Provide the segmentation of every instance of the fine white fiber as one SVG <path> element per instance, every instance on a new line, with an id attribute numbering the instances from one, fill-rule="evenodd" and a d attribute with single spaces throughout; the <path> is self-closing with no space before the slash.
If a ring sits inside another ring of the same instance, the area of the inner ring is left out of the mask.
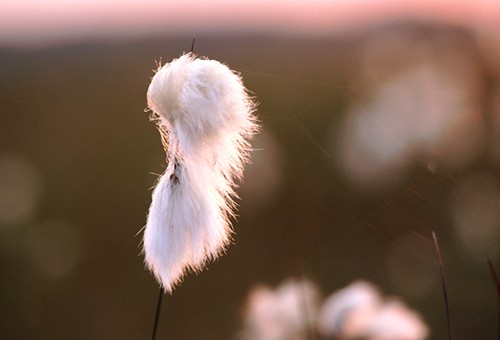
<path id="1" fill-rule="evenodd" d="M 188 270 L 197 271 L 203 269 L 207 262 L 216 258 L 224 251 L 231 238 L 232 228 L 229 218 L 234 216 L 237 181 L 242 179 L 244 165 L 248 160 L 251 149 L 249 141 L 259 128 L 254 115 L 255 105 L 244 87 L 240 76 L 218 61 L 198 58 L 192 53 L 187 53 L 158 69 L 150 84 L 147 95 L 148 105 L 153 112 L 152 118 L 156 121 L 166 150 L 168 166 L 154 189 L 143 240 L 146 266 L 152 271 L 163 288 L 169 292 L 180 282 Z"/>

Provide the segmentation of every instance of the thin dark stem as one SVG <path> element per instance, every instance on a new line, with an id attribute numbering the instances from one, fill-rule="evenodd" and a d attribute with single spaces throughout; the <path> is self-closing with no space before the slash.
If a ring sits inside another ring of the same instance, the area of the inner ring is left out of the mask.
<path id="1" fill-rule="evenodd" d="M 302 279 L 301 285 L 304 304 L 304 309 L 306 321 L 307 329 L 307 331 L 309 335 L 309 339 L 312 340 L 316 340 L 316 336 L 313 329 L 311 317 L 309 311 L 311 310 L 310 308 L 306 290 L 305 283 Z"/>
<path id="2" fill-rule="evenodd" d="M 439 266 L 441 278 L 441 281 L 443 293 L 445 305 L 446 314 L 447 318 L 448 334 L 448 338 L 449 340 L 453 340 L 453 337 L 451 323 L 451 316 L 449 306 L 447 291 L 445 281 L 445 277 L 443 263 L 440 249 L 437 237 L 434 231 L 432 231 L 432 234 L 435 248 L 438 259 Z"/>
<path id="3" fill-rule="evenodd" d="M 293 257 L 294 259 L 294 273 L 300 283 L 301 290 L 302 300 L 304 304 L 304 314 L 307 330 L 309 340 L 316 340 L 317 338 L 314 331 L 312 323 L 312 319 L 310 313 L 311 308 L 310 307 L 310 301 L 308 301 L 307 290 L 306 291 L 305 279 L 300 261 L 295 253 Z"/>
<path id="4" fill-rule="evenodd" d="M 192 43 L 190 51 L 192 53 L 194 53 L 194 48 L 196 39 L 196 35 L 193 35 Z"/>
<path id="5" fill-rule="evenodd" d="M 164 288 L 160 287 L 159 292 L 159 294 L 157 302 L 155 318 L 153 327 L 152 336 L 152 340 L 155 340 L 158 326 L 160 313 L 161 309 L 162 300 L 164 293 L 163 289 Z"/>
<path id="6" fill-rule="evenodd" d="M 500 298 L 500 283 L 497 275 L 493 264 L 490 258 L 488 256 L 488 262 L 490 273 L 494 282 L 496 288 L 499 296 Z"/>
<path id="7" fill-rule="evenodd" d="M 493 281 L 498 294 L 498 307 L 499 309 L 498 314 L 499 318 L 498 323 L 498 335 L 500 340 L 500 283 L 495 269 L 493 263 L 489 257 L 488 258 L 488 264 Z"/>

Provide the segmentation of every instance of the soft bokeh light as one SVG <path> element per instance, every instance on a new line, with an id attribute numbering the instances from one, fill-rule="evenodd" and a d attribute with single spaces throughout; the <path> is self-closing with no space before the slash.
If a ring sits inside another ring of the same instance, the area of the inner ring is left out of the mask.
<path id="1" fill-rule="evenodd" d="M 435 252 L 430 243 L 425 243 L 419 238 L 409 235 L 396 240 L 389 249 L 386 258 L 386 266 L 389 280 L 404 296 L 422 298 L 428 295 L 434 289 L 438 286 L 436 265 L 437 265 Z"/>
<path id="2" fill-rule="evenodd" d="M 242 207 L 245 212 L 249 212 L 253 214 L 264 214 L 272 205 L 278 197 L 279 190 L 283 183 L 283 157 L 282 152 L 274 137 L 270 132 L 263 131 L 256 136 L 252 142 L 253 151 L 250 161 L 245 170 L 245 178 L 239 191 L 241 196 L 245 203 Z"/>
<path id="3" fill-rule="evenodd" d="M 307 280 L 290 279 L 284 282 L 274 290 L 263 286 L 254 288 L 250 293 L 248 299 L 245 313 L 244 328 L 240 335 L 240 340 L 263 340 L 304 339 L 308 337 L 309 329 L 314 323 L 319 301 L 319 293 L 317 287 L 311 282 Z"/>
<path id="4" fill-rule="evenodd" d="M 485 174 L 475 174 L 466 178 L 457 185 L 456 191 L 451 198 L 451 214 L 455 231 L 459 239 L 466 247 L 470 252 L 483 257 L 489 256 L 497 258 L 500 251 L 500 183 L 496 175 L 487 173 Z"/>
<path id="5" fill-rule="evenodd" d="M 427 159 L 437 159 L 439 164 L 458 166 L 463 164 L 476 154 L 481 141 L 482 121 L 478 115 L 480 90 L 480 71 L 477 67 L 475 61 L 461 45 L 445 39 L 446 45 L 438 39 L 423 42 L 409 33 L 377 39 L 367 47 L 362 57 L 364 67 L 360 74 L 366 74 L 366 80 L 361 81 L 372 86 L 376 85 L 375 90 L 366 94 L 366 99 L 353 103 L 344 123 L 339 140 L 333 140 L 340 145 L 338 151 L 341 164 L 347 177 L 358 183 L 393 183 L 406 174 L 411 164 L 420 158 Z"/>
<path id="6" fill-rule="evenodd" d="M 25 222 L 35 215 L 38 206 L 42 187 L 41 174 L 35 165 L 30 161 L 21 155 L 9 154 L 0 155 L 0 226 L 11 226 Z"/>
<path id="7" fill-rule="evenodd" d="M 49 278 L 60 278 L 68 274 L 76 265 L 81 258 L 83 251 L 83 241 L 78 229 L 70 223 L 62 220 L 50 220 L 39 224 L 33 225 L 27 234 L 24 244 L 24 250 L 35 266 L 43 275 Z"/>

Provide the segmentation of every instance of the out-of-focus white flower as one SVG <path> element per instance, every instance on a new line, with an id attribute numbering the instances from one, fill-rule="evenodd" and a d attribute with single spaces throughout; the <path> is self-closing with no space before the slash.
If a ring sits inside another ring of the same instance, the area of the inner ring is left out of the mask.
<path id="1" fill-rule="evenodd" d="M 288 280 L 274 290 L 263 286 L 254 288 L 249 295 L 244 317 L 244 328 L 240 335 L 239 340 L 309 340 L 312 334 L 318 334 L 325 339 L 418 340 L 426 339 L 430 333 L 427 326 L 416 312 L 410 309 L 400 300 L 396 298 L 383 298 L 375 286 L 365 281 L 357 281 L 329 296 L 320 308 L 320 295 L 315 285 L 308 280 Z"/>
<path id="2" fill-rule="evenodd" d="M 144 251 L 146 264 L 166 291 L 171 291 L 188 270 L 201 270 L 208 261 L 220 255 L 230 240 L 231 228 L 229 219 L 235 208 L 235 181 L 242 178 L 244 165 L 250 152 L 250 145 L 248 141 L 258 128 L 253 113 L 255 105 L 248 95 L 240 77 L 218 61 L 196 58 L 191 52 L 161 67 L 153 78 L 148 90 L 148 105 L 152 110 L 167 151 L 168 167 L 159 180 L 153 194 L 152 201 L 144 234 Z"/>
<path id="3" fill-rule="evenodd" d="M 349 338 L 363 337 L 367 329 L 376 312 L 380 307 L 382 303 L 379 292 L 372 284 L 362 281 L 357 281 L 342 289 L 330 295 L 324 303 L 320 311 L 318 319 L 318 328 L 320 333 L 326 336 L 341 336 Z"/>
<path id="4" fill-rule="evenodd" d="M 417 313 L 407 308 L 402 301 L 393 299 L 385 301 L 375 287 L 367 282 L 357 281 L 328 297 L 319 313 L 318 320 L 318 331 L 327 338 L 332 337 L 344 339 L 354 339 L 363 338 L 375 340 L 418 340 L 425 339 L 429 333 L 428 328 Z"/>
<path id="5" fill-rule="evenodd" d="M 395 300 L 384 303 L 381 307 L 374 315 L 367 332 L 372 340 L 417 340 L 427 338 L 429 332 L 428 328 L 417 313 L 407 308 L 402 301 Z"/>
<path id="6" fill-rule="evenodd" d="M 305 280 L 289 279 L 274 290 L 263 286 L 254 288 L 248 298 L 244 321 L 244 329 L 241 334 L 240 340 L 299 340 L 308 339 L 308 332 L 314 327 L 317 311 L 319 304 L 319 293 L 317 288 L 312 282 Z"/>

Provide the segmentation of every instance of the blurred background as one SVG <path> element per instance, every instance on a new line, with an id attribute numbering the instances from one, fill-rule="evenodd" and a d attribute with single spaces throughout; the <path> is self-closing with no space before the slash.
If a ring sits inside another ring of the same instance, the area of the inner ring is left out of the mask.
<path id="1" fill-rule="evenodd" d="M 165 157 L 158 132 L 146 113 L 146 90 L 158 61 L 165 63 L 190 49 L 192 37 L 196 35 L 195 53 L 223 62 L 241 73 L 245 83 L 260 103 L 257 114 L 264 128 L 253 143 L 255 150 L 239 192 L 241 197 L 233 244 L 225 255 L 198 275 L 190 274 L 171 296 L 164 297 L 158 339 L 233 339 L 240 332 L 248 293 L 256 284 L 275 286 L 294 274 L 304 276 L 317 284 L 323 297 L 359 278 L 375 283 L 385 294 L 398 296 L 422 315 L 434 339 L 446 338 L 446 322 L 438 265 L 430 231 L 437 232 L 443 255 L 454 331 L 457 339 L 496 339 L 498 335 L 498 299 L 487 264 L 488 256 L 499 270 L 500 256 L 500 5 L 493 1 L 291 1 L 123 1 L 2 0 L 0 12 L 0 339 L 145 339 L 151 337 L 158 287 L 152 275 L 144 269 L 140 243 L 155 180 L 165 169 Z"/>

